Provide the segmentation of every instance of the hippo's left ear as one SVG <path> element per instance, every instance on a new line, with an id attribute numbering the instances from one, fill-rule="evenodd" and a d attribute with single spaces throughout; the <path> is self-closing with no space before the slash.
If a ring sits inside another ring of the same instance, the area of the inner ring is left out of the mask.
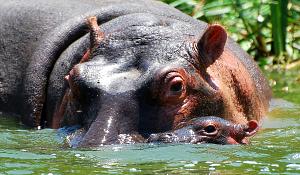
<path id="1" fill-rule="evenodd" d="M 98 25 L 97 21 L 97 17 L 96 16 L 92 16 L 87 19 L 88 28 L 89 26 L 90 30 L 90 47 L 91 49 L 97 46 L 104 38 L 104 33 L 103 33 Z"/>
<path id="2" fill-rule="evenodd" d="M 88 51 L 85 54 L 81 60 L 80 63 L 85 62 L 89 60 L 91 56 L 90 56 L 93 52 L 94 50 L 104 38 L 104 32 L 102 31 L 101 30 L 97 22 L 97 18 L 96 16 L 92 16 L 88 18 L 87 19 L 87 24 L 90 30 L 90 47 Z"/>
<path id="3" fill-rule="evenodd" d="M 199 58 L 200 64 L 202 64 L 206 67 L 207 67 L 214 63 L 216 59 L 218 59 L 221 55 L 223 53 L 225 44 L 227 39 L 227 34 L 224 28 L 221 26 L 217 24 L 211 24 L 213 25 L 209 25 L 207 29 L 197 44 L 197 46 L 199 54 Z"/>

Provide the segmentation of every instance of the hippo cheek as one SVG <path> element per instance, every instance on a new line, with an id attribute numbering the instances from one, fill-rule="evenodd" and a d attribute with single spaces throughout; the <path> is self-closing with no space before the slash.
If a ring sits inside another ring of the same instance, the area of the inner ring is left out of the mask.
<path id="1" fill-rule="evenodd" d="M 119 95 L 117 96 L 109 95 L 105 95 L 101 96 L 101 104 L 93 107 L 90 107 L 96 115 L 95 119 L 91 121 L 87 127 L 87 131 L 83 138 L 79 144 L 79 147 L 96 147 L 101 145 L 110 144 L 115 144 L 137 142 L 142 142 L 142 137 L 137 134 L 138 128 L 138 107 L 137 102 L 133 99 L 132 95 L 124 94 L 126 95 Z"/>

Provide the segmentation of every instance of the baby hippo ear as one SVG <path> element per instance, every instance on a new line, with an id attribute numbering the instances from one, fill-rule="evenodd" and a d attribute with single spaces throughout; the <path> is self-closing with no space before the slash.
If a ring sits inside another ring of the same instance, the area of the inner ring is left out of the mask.
<path id="1" fill-rule="evenodd" d="M 200 64 L 202 64 L 206 67 L 207 67 L 214 63 L 214 61 L 218 59 L 221 55 L 223 53 L 225 44 L 227 39 L 227 34 L 224 28 L 221 26 L 217 24 L 211 24 L 213 25 L 209 25 L 207 29 L 197 44 L 197 46 L 199 54 L 199 58 Z"/>
<path id="2" fill-rule="evenodd" d="M 252 120 L 250 121 L 249 121 L 247 125 L 249 126 L 243 130 L 245 131 L 247 137 L 252 136 L 257 133 L 259 126 L 257 121 L 256 120 Z"/>

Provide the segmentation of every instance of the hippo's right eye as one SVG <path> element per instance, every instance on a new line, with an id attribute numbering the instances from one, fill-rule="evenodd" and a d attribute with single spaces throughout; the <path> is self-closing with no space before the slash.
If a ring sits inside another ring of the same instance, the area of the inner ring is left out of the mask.
<path id="1" fill-rule="evenodd" d="M 162 89 L 161 94 L 161 100 L 168 103 L 176 103 L 179 101 L 183 100 L 186 96 L 186 81 L 182 75 L 180 73 L 176 72 L 169 72 L 165 77 L 162 84 L 160 85 L 162 86 L 161 89 Z"/>
<path id="2" fill-rule="evenodd" d="M 173 79 L 170 83 L 170 91 L 174 93 L 177 93 L 182 91 L 183 89 L 183 82 L 181 78 L 176 77 L 176 78 Z"/>

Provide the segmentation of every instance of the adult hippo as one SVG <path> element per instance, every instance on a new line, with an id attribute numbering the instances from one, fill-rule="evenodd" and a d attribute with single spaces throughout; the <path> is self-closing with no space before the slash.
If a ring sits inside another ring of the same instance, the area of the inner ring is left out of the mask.
<path id="1" fill-rule="evenodd" d="M 175 130 L 193 118 L 207 116 L 215 116 L 234 123 L 245 124 L 251 120 L 259 121 L 267 111 L 271 92 L 266 80 L 255 63 L 227 34 L 223 27 L 217 24 L 211 25 L 196 20 L 160 2 L 147 0 L 106 0 L 92 1 L 74 0 L 56 1 L 12 0 L 8 1 L 0 0 L 0 111 L 20 115 L 23 123 L 29 126 L 58 128 L 62 126 L 80 125 L 81 137 L 78 145 L 82 147 L 91 147 L 105 144 L 120 143 L 120 135 L 133 142 L 148 138 L 150 134 Z"/>

